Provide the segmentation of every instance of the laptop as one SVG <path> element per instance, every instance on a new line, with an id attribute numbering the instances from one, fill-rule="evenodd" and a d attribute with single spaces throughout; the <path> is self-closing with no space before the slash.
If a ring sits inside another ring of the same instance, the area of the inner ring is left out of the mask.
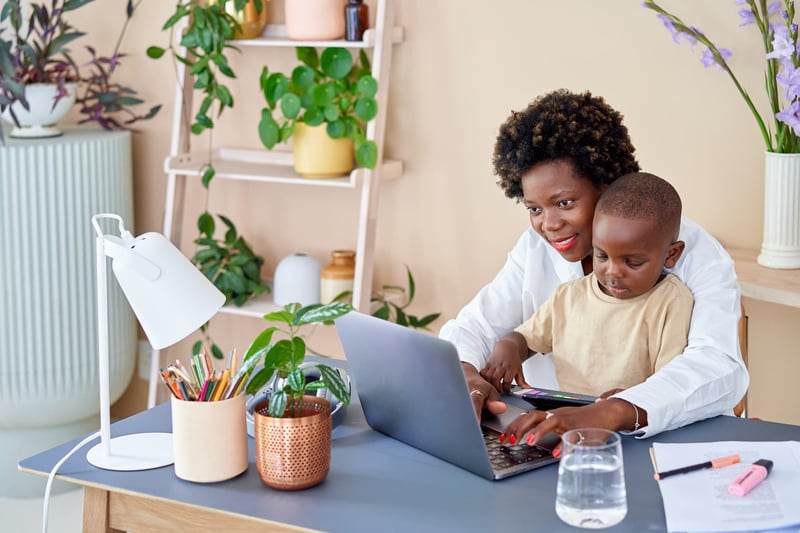
<path id="1" fill-rule="evenodd" d="M 556 462 L 551 452 L 560 440 L 555 434 L 547 435 L 533 447 L 525 443 L 514 446 L 500 444 L 498 437 L 503 428 L 525 410 L 511 403 L 506 413 L 496 416 L 484 410 L 479 424 L 455 347 L 443 339 L 352 310 L 335 321 L 348 364 L 348 370 L 361 403 L 367 422 L 373 429 L 490 480 L 498 480 Z"/>

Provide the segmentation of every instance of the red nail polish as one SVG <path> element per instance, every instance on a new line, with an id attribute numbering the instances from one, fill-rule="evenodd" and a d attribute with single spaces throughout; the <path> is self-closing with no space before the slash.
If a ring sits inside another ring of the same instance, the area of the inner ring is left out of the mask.
<path id="1" fill-rule="evenodd" d="M 534 434 L 530 434 L 526 437 L 526 441 L 529 445 L 533 445 L 535 441 L 535 437 Z"/>
<path id="2" fill-rule="evenodd" d="M 561 449 L 559 448 L 555 449 L 554 449 L 552 453 L 553 457 L 558 458 L 560 458 L 561 454 Z"/>
<path id="3" fill-rule="evenodd" d="M 505 442 L 506 438 L 505 434 L 503 432 L 499 437 L 499 442 L 501 443 Z"/>
<path id="4" fill-rule="evenodd" d="M 511 434 L 509 438 L 509 442 L 511 445 L 515 445 L 517 441 L 515 435 Z"/>

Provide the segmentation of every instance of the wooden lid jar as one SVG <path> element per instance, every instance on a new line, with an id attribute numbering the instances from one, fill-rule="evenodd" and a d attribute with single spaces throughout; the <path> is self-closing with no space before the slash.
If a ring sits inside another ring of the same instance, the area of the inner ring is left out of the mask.
<path id="1" fill-rule="evenodd" d="M 323 304 L 330 303 L 338 295 L 346 291 L 352 291 L 354 287 L 355 265 L 355 251 L 351 250 L 335 250 L 331 252 L 331 262 L 322 268 L 321 273 L 321 297 L 320 299 Z"/>

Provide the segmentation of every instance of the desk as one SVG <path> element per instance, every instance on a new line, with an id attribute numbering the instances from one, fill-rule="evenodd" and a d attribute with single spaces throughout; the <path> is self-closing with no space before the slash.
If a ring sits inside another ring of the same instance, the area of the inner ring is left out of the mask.
<path id="1" fill-rule="evenodd" d="M 758 300 L 800 308 L 800 270 L 786 270 L 766 268 L 758 264 L 756 260 L 759 252 L 755 250 L 735 249 L 727 249 L 734 262 L 737 275 L 742 291 L 743 296 Z"/>
<path id="2" fill-rule="evenodd" d="M 488 481 L 369 429 L 358 404 L 351 404 L 344 423 L 334 430 L 331 471 L 322 485 L 300 492 L 280 492 L 262 485 L 253 460 L 253 442 L 250 438 L 250 464 L 246 473 L 226 482 L 204 485 L 178 480 L 171 466 L 142 472 L 113 472 L 96 469 L 87 463 L 83 449 L 75 454 L 61 468 L 59 478 L 84 486 L 84 531 L 97 532 L 112 528 L 137 532 L 183 531 L 218 532 L 323 530 L 332 532 L 393 531 L 435 532 L 450 531 L 513 531 L 523 527 L 538 531 L 576 533 L 576 529 L 561 522 L 554 511 L 557 464 L 496 482 Z M 623 437 L 623 447 L 629 511 L 624 521 L 606 532 L 666 532 L 662 500 L 653 475 L 648 449 L 652 442 L 699 442 L 717 440 L 800 440 L 800 426 L 795 426 L 721 416 L 645 440 Z M 164 404 L 111 425 L 113 436 L 140 431 L 171 431 L 169 404 Z M 44 475 L 80 438 L 21 461 L 21 470 Z"/>

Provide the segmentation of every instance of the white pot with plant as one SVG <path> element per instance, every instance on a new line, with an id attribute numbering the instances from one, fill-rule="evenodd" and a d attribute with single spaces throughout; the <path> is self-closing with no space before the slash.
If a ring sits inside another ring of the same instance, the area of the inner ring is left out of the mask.
<path id="1" fill-rule="evenodd" d="M 326 151 L 297 144 L 310 139 L 310 135 L 297 135 L 297 127 L 324 128 L 329 139 L 353 141 L 345 144 L 343 149 L 352 153 L 344 158 L 351 161 L 353 157 L 360 167 L 375 168 L 378 152 L 376 143 L 366 138 L 365 125 L 376 117 L 378 105 L 375 96 L 378 90 L 377 80 L 371 75 L 369 59 L 362 49 L 359 54 L 359 60 L 355 61 L 347 49 L 335 47 L 325 49 L 320 55 L 312 47 L 297 47 L 297 57 L 302 64 L 294 68 L 290 76 L 279 72 L 270 73 L 268 68 L 264 66 L 261 77 L 261 86 L 267 105 L 262 109 L 258 135 L 265 147 L 271 149 L 278 143 L 284 143 L 294 136 L 295 147 L 295 170 L 303 176 L 340 176 L 352 170 L 352 164 L 341 166 L 342 157 L 337 156 L 333 165 L 320 155 Z"/>
<path id="2" fill-rule="evenodd" d="M 161 107 L 156 105 L 143 114 L 136 112 L 137 106 L 143 103 L 134 90 L 111 81 L 123 55 L 119 50 L 127 25 L 141 1 L 129 2 L 126 11 L 126 21 L 111 57 L 98 56 L 93 48 L 86 46 L 90 59 L 82 72 L 72 57 L 69 45 L 86 34 L 70 26 L 64 18 L 66 13 L 89 4 L 95 0 L 58 0 L 24 3 L 20 0 L 6 0 L 0 12 L 0 25 L 7 25 L 10 31 L 9 38 L 0 33 L 0 111 L 5 119 L 16 126 L 10 135 L 18 137 L 35 137 L 61 135 L 55 125 L 77 101 L 82 117 L 80 123 L 94 121 L 106 129 L 125 129 L 135 122 L 153 117 Z M 0 121 L 0 140 L 4 140 L 3 125 Z"/>
<path id="3" fill-rule="evenodd" d="M 760 253 L 757 260 L 760 265 L 771 268 L 784 269 L 800 268 L 800 67 L 800 54 L 797 47 L 798 31 L 795 22 L 795 0 L 782 0 L 769 3 L 763 0 L 740 0 L 735 3 L 744 6 L 738 11 L 744 25 L 755 25 L 760 32 L 766 59 L 765 85 L 772 124 L 768 125 L 730 67 L 728 61 L 733 54 L 730 50 L 716 46 L 706 34 L 665 10 L 653 0 L 646 0 L 643 6 L 656 12 L 677 43 L 681 36 L 692 44 L 701 44 L 704 48 L 702 61 L 705 66 L 714 66 L 728 75 L 755 118 L 765 143 L 765 193 L 763 239 Z"/>

